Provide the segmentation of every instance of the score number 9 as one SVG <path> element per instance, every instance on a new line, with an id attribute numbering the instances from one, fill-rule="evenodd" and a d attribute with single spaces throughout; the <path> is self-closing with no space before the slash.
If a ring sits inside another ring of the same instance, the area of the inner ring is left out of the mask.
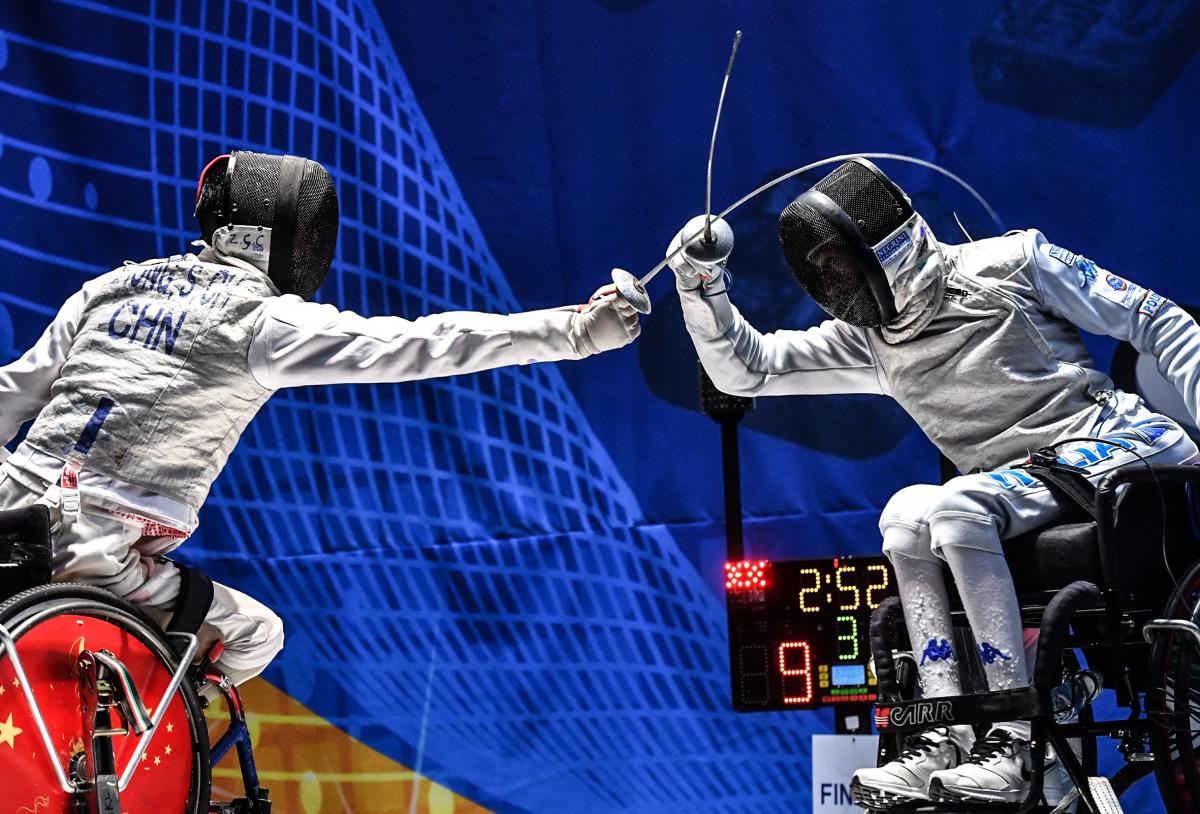
<path id="1" fill-rule="evenodd" d="M 886 566 L 877 563 L 866 566 L 867 572 L 876 572 L 877 582 L 873 582 L 864 589 L 850 583 L 858 566 L 851 564 L 840 565 L 834 572 L 834 583 L 838 592 L 844 595 L 838 609 L 842 611 L 858 611 L 862 606 L 865 592 L 866 607 L 871 611 L 880 604 L 881 599 L 875 599 L 875 592 L 886 590 L 890 582 L 890 578 Z M 811 577 L 811 587 L 802 587 L 799 592 L 799 606 L 801 611 L 813 613 L 821 611 L 819 605 L 809 605 L 807 594 L 819 594 L 821 590 L 822 573 L 818 568 L 804 568 L 799 571 L 802 580 Z"/>

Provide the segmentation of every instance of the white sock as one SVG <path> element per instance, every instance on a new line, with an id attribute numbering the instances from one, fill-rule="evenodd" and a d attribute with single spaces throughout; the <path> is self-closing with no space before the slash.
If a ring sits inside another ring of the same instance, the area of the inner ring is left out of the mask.
<path id="1" fill-rule="evenodd" d="M 956 581 L 966 614 L 977 643 L 989 689 L 994 691 L 1028 686 L 1023 633 L 1018 604 L 1009 568 L 1000 552 L 998 534 L 990 524 L 950 518 L 930 523 L 932 540 L 946 560 Z M 989 534 L 995 537 L 995 551 L 960 544 L 983 545 L 979 537 Z"/>
<path id="2" fill-rule="evenodd" d="M 930 697 L 961 695 L 957 654 L 953 652 L 953 637 L 943 563 L 939 561 L 914 558 L 895 552 L 891 558 L 897 579 L 907 628 L 917 662 L 919 679 L 924 695 Z"/>

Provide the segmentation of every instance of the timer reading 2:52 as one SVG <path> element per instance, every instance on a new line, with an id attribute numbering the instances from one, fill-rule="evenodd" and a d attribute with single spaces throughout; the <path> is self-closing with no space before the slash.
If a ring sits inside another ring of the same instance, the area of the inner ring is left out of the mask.
<path id="1" fill-rule="evenodd" d="M 872 611 L 894 593 L 889 564 L 882 556 L 842 556 L 770 562 L 763 560 L 726 563 L 727 610 L 729 615 L 731 684 L 734 707 L 741 711 L 814 708 L 833 704 L 860 704 L 875 701 L 874 681 L 867 669 L 867 629 Z"/>
<path id="2" fill-rule="evenodd" d="M 854 614 L 863 609 L 872 610 L 880 604 L 890 584 L 890 574 L 885 565 L 877 563 L 862 565 L 841 562 L 835 558 L 831 570 L 814 567 L 801 568 L 796 573 L 798 588 L 798 609 L 805 614 L 833 610 L 827 606 L 836 604 L 836 610 L 845 614 L 836 616 L 837 659 L 841 661 L 857 660 L 859 656 L 858 620 Z"/>
<path id="3" fill-rule="evenodd" d="M 830 572 L 814 567 L 801 568 L 797 573 L 799 585 L 798 607 L 803 612 L 816 613 L 825 609 L 819 604 L 823 598 L 826 603 L 838 602 L 837 611 L 855 612 L 861 609 L 865 603 L 867 609 L 872 610 L 880 604 L 882 597 L 876 599 L 876 593 L 886 591 L 890 583 L 890 574 L 883 564 L 869 564 L 861 568 L 855 564 L 839 564 L 839 560 L 833 560 L 834 570 Z M 869 584 L 861 585 L 865 581 Z"/>

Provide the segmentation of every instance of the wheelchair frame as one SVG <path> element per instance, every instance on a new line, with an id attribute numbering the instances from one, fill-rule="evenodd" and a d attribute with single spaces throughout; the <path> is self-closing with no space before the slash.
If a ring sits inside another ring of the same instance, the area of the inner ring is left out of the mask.
<path id="1" fill-rule="evenodd" d="M 893 597 L 877 608 L 870 629 L 879 690 L 876 721 L 880 726 L 880 764 L 892 758 L 902 749 L 904 735 L 932 725 L 977 724 L 1027 718 L 1032 724 L 1032 783 L 1026 799 L 1019 803 L 937 803 L 894 807 L 893 812 L 1030 812 L 1038 809 L 1044 778 L 1044 746 L 1052 744 L 1085 806 L 1096 814 L 1110 810 L 1095 794 L 1110 783 L 1114 799 L 1157 768 L 1161 793 L 1169 758 L 1147 750 L 1161 724 L 1145 714 L 1127 649 L 1135 636 L 1151 645 L 1151 668 L 1168 636 L 1177 636 L 1200 652 L 1200 629 L 1194 619 L 1194 609 L 1182 608 L 1193 618 L 1148 618 L 1145 609 L 1135 607 L 1118 564 L 1117 504 L 1121 487 L 1151 484 L 1200 484 L 1200 466 L 1152 465 L 1123 467 L 1104 476 L 1096 490 L 1096 531 L 1102 585 L 1078 581 L 1058 590 L 1045 605 L 1021 605 L 1022 623 L 1041 627 L 1032 685 L 1028 688 L 928 700 L 912 699 L 916 670 L 898 669 L 892 654 L 899 639 L 900 601 Z M 1061 725 L 1054 720 L 1051 692 L 1058 682 L 1064 649 L 1106 648 L 1115 677 L 1118 706 L 1130 708 L 1129 716 L 1121 720 L 1095 721 L 1088 706 L 1083 720 Z M 1126 764 L 1112 777 L 1089 782 L 1089 773 L 1095 772 L 1095 736 L 1119 737 Z M 1166 603 L 1165 613 L 1170 614 L 1200 562 L 1189 567 Z M 1068 629 L 1074 622 L 1097 621 L 1096 635 L 1080 635 Z M 1067 741 L 1075 737 L 1092 746 L 1080 762 Z M 1147 704 L 1160 702 L 1153 694 L 1167 689 L 1146 687 Z M 1164 793 L 1164 802 L 1175 811 L 1179 804 Z M 957 625 L 966 617 L 960 609 L 953 614 Z"/>
<path id="2" fill-rule="evenodd" d="M 68 779 L 66 771 L 54 756 L 56 752 L 32 685 L 28 678 L 11 633 L 4 624 L 0 622 L 0 656 L 7 654 L 12 664 L 28 707 L 57 780 L 63 791 L 73 794 L 81 793 L 80 785 Z M 141 734 L 135 751 L 125 769 L 116 781 L 115 787 L 118 792 L 126 790 L 139 763 L 167 710 L 169 704 L 187 672 L 187 668 L 197 649 L 198 641 L 193 634 L 175 633 L 175 637 L 184 638 L 187 644 L 179 665 L 174 672 L 168 687 L 154 707 L 155 712 L 148 729 Z"/>
<path id="3" fill-rule="evenodd" d="M 120 794 L 128 788 L 174 697 L 181 692 L 186 679 L 198 689 L 211 684 L 225 699 L 229 715 L 229 727 L 211 750 L 204 748 L 200 756 L 209 756 L 208 765 L 198 767 L 205 778 L 211 778 L 211 770 L 235 746 L 246 796 L 226 803 L 198 803 L 209 814 L 271 814 L 270 792 L 259 783 L 244 707 L 240 695 L 230 679 L 213 668 L 207 654 L 198 668 L 191 667 L 199 646 L 196 635 L 184 632 L 163 632 L 146 619 L 143 634 L 159 637 L 164 652 L 176 654 L 178 661 L 171 669 L 168 685 L 152 708 L 155 712 L 140 723 L 134 710 L 142 705 L 135 688 L 121 687 L 120 672 L 124 666 L 106 651 L 81 650 L 77 658 L 86 710 L 101 724 L 92 736 L 93 777 L 73 781 L 69 775 L 79 773 L 62 766 L 36 692 L 23 663 L 12 631 L 0 621 L 0 658 L 8 657 L 58 786 L 92 814 L 107 814 L 120 811 Z M 138 742 L 125 767 L 118 774 L 110 736 L 129 730 L 139 735 Z M 84 608 L 105 604 L 98 595 L 93 599 L 58 597 L 59 601 L 80 603 Z M 203 713 L 196 729 L 207 747 L 206 717 Z M 111 709 L 117 708 L 125 728 L 112 727 Z M 169 647 L 169 637 L 186 643 L 181 651 Z M 195 708 L 202 712 L 209 704 L 200 696 Z M 121 610 L 114 595 L 108 606 Z M 94 586 L 85 586 L 98 594 L 104 592 Z M 55 600 L 53 595 L 47 597 L 47 604 Z"/>

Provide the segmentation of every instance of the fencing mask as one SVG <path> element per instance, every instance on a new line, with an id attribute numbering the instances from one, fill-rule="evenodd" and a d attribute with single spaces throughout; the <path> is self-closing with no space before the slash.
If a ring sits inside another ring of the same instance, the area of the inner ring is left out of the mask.
<path id="1" fill-rule="evenodd" d="M 821 308 L 834 317 L 860 327 L 881 327 L 897 317 L 897 307 L 890 284 L 896 268 L 894 261 L 914 246 L 911 226 L 915 213 L 908 198 L 881 170 L 865 159 L 855 158 L 838 167 L 786 207 L 779 219 L 779 234 L 783 253 L 798 282 Z"/>
<path id="2" fill-rule="evenodd" d="M 331 266 L 338 230 L 338 203 L 333 180 L 324 167 L 317 162 L 297 157 L 238 151 L 216 158 L 204 169 L 197 188 L 196 213 L 204 240 L 221 254 L 242 258 L 265 270 L 280 291 L 310 299 L 323 282 Z"/>

